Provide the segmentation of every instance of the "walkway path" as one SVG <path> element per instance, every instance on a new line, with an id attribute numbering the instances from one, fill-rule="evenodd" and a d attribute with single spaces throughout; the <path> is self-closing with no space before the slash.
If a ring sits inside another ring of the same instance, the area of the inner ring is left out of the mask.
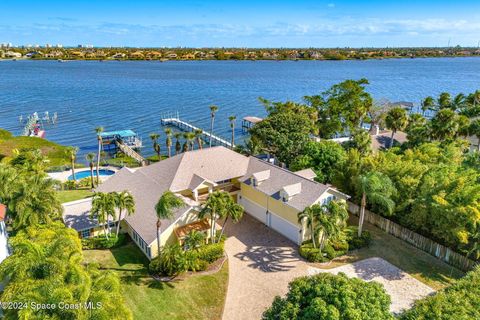
<path id="1" fill-rule="evenodd" d="M 223 317 L 224 320 L 251 320 L 260 319 L 262 314 L 271 304 L 276 295 L 284 296 L 288 289 L 288 283 L 297 277 L 307 275 L 308 265 L 298 256 L 296 246 L 284 237 L 259 222 L 245 213 L 240 223 L 227 225 L 226 231 L 229 237 L 226 241 L 225 247 L 229 260 L 229 278 L 228 289 Z"/>

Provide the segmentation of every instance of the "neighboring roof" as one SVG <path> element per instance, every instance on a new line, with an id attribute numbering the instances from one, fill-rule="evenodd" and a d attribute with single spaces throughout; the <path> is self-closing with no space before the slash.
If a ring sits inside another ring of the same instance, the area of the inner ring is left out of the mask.
<path id="1" fill-rule="evenodd" d="M 63 218 L 65 225 L 79 231 L 99 226 L 98 220 L 90 218 L 90 213 L 92 205 L 92 198 L 88 198 L 80 200 L 66 203 L 62 205 L 64 209 Z M 110 215 L 110 221 L 118 221 L 118 214 L 116 220 Z"/>
<path id="2" fill-rule="evenodd" d="M 411 102 L 405 101 L 398 101 L 396 102 L 390 103 L 390 106 L 399 107 L 404 107 L 411 108 L 415 105 Z"/>
<path id="3" fill-rule="evenodd" d="M 6 213 L 7 209 L 6 205 L 0 203 L 0 221 L 4 221 L 5 217 L 6 217 Z"/>
<path id="4" fill-rule="evenodd" d="M 294 172 L 296 174 L 310 180 L 314 180 L 317 176 L 315 172 L 310 168 L 306 168 L 308 169 L 305 169 Z"/>
<path id="5" fill-rule="evenodd" d="M 119 136 L 122 137 L 130 137 L 138 135 L 133 131 L 131 130 L 116 130 L 118 131 L 114 131 L 104 132 L 100 133 L 100 136 L 103 137 Z"/>
<path id="6" fill-rule="evenodd" d="M 258 117 L 252 116 L 247 116 L 242 119 L 245 121 L 247 121 L 254 124 L 258 123 L 262 121 L 263 121 L 263 119 Z"/>
<path id="7" fill-rule="evenodd" d="M 293 197 L 287 204 L 300 211 L 311 205 L 317 201 L 321 195 L 329 189 L 329 186 L 307 179 L 290 171 L 287 170 L 258 159 L 254 157 L 250 157 L 247 173 L 239 180 L 249 185 L 250 185 L 250 178 L 253 173 L 266 170 L 271 170 L 271 177 L 254 188 L 276 199 L 280 200 L 280 191 L 283 187 L 294 184 L 299 183 L 301 184 L 301 193 Z"/>
<path id="8" fill-rule="evenodd" d="M 391 137 L 392 132 L 390 131 L 383 131 L 376 135 L 372 135 L 372 148 L 375 152 L 382 149 L 386 149 L 390 147 Z M 401 131 L 397 131 L 394 136 L 394 141 L 395 141 L 400 144 L 401 144 L 407 141 L 407 135 L 406 133 Z"/>

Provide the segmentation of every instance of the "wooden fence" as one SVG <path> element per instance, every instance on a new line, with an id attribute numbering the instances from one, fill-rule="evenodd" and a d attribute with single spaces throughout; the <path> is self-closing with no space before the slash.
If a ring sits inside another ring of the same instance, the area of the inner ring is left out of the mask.
<path id="1" fill-rule="evenodd" d="M 474 268 L 477 263 L 474 261 L 430 239 L 404 227 L 390 220 L 380 216 L 365 209 L 365 217 L 364 221 L 372 224 L 378 227 L 384 231 L 396 237 L 405 241 L 415 247 L 430 254 L 452 266 L 464 271 L 468 271 Z M 349 210 L 352 214 L 359 215 L 359 206 L 351 202 L 348 202 Z"/>

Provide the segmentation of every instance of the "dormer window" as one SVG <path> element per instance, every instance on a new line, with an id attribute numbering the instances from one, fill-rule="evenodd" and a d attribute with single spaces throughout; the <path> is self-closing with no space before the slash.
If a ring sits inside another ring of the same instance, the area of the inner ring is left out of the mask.
<path id="1" fill-rule="evenodd" d="M 266 171 L 262 171 L 254 173 L 252 175 L 250 178 L 251 184 L 254 186 L 258 186 L 264 181 L 270 178 L 270 170 L 264 170 Z"/>
<path id="2" fill-rule="evenodd" d="M 281 198 L 283 202 L 287 202 L 291 200 L 293 197 L 301 192 L 301 183 L 295 183 L 297 184 L 288 185 L 282 188 L 279 193 L 280 193 L 280 198 Z"/>

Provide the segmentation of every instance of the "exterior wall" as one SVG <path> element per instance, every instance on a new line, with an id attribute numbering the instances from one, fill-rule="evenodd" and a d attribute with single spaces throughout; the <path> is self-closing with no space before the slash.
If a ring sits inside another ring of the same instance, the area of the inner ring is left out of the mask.
<path id="1" fill-rule="evenodd" d="M 160 242 L 162 247 L 168 244 L 174 244 L 177 240 L 174 230 L 178 227 L 194 222 L 198 220 L 197 216 L 197 212 L 193 210 L 190 210 L 183 215 L 176 221 L 167 228 L 161 232 L 160 238 Z M 150 248 L 151 256 L 147 258 L 151 259 L 157 256 L 158 252 L 157 239 L 153 240 L 148 246 Z"/>

